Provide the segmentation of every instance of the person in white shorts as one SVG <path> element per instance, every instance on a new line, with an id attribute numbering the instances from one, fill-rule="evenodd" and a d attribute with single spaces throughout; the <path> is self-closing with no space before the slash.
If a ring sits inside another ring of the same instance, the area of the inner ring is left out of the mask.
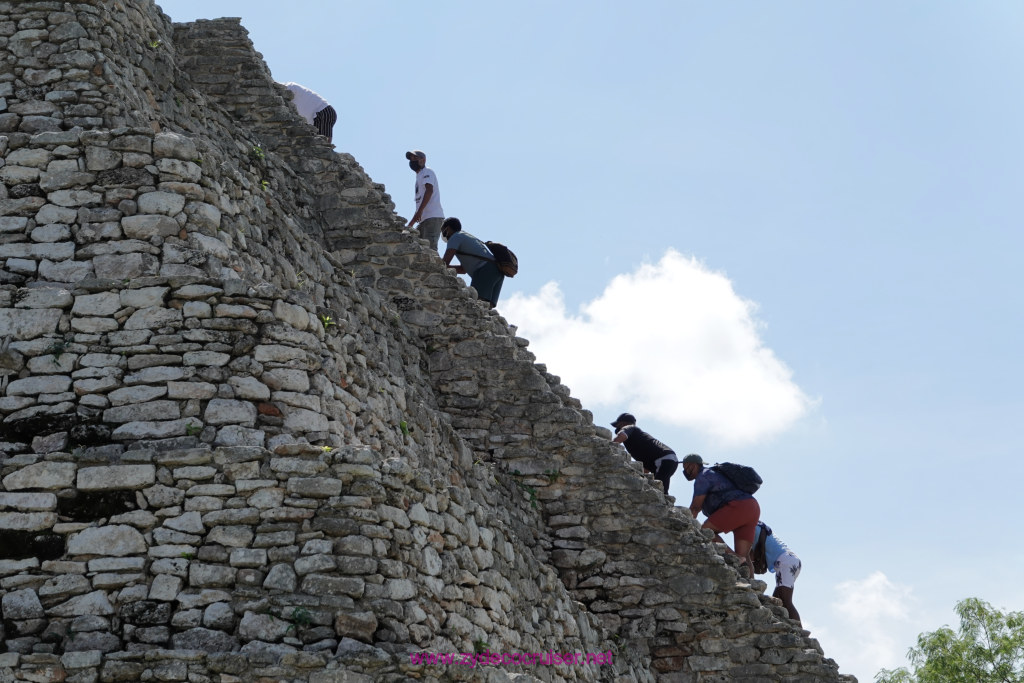
<path id="1" fill-rule="evenodd" d="M 801 571 L 801 561 L 772 531 L 764 522 L 759 521 L 756 528 L 754 545 L 751 551 L 755 572 L 762 573 L 769 571 L 776 575 L 776 588 L 772 595 L 780 599 L 787 610 L 791 619 L 800 622 L 800 616 L 793 603 L 794 584 Z"/>

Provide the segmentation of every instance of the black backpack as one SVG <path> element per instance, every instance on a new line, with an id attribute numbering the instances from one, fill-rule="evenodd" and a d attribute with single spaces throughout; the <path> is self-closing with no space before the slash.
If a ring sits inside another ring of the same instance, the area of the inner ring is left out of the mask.
<path id="1" fill-rule="evenodd" d="M 710 468 L 716 471 L 724 476 L 733 483 L 736 488 L 747 493 L 751 494 L 755 493 L 763 482 L 761 478 L 753 468 L 748 466 L 726 462 L 717 464 Z"/>
<path id="2" fill-rule="evenodd" d="M 491 241 L 487 241 L 485 244 L 494 256 L 494 261 L 501 272 L 508 277 L 514 277 L 518 271 L 518 260 L 515 254 L 506 246 L 500 243 Z"/>

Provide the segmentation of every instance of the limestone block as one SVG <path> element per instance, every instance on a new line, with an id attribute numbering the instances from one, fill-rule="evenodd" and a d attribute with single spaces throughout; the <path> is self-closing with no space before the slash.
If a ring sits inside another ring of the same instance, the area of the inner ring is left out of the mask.
<path id="1" fill-rule="evenodd" d="M 102 527 L 91 527 L 72 535 L 68 540 L 67 549 L 67 555 L 103 555 L 116 557 L 141 553 L 145 553 L 147 549 L 146 541 L 140 532 L 132 527 L 125 525 L 109 525 Z"/>
<path id="2" fill-rule="evenodd" d="M 172 640 L 173 648 L 177 650 L 197 650 L 213 654 L 238 651 L 240 647 L 239 641 L 234 637 L 222 631 L 196 627 L 173 635 Z"/>
<path id="3" fill-rule="evenodd" d="M 357 577 L 339 577 L 317 574 L 310 574 L 303 579 L 301 587 L 302 591 L 311 595 L 345 595 L 355 598 L 361 598 L 365 590 L 365 581 Z"/>
<path id="4" fill-rule="evenodd" d="M 120 303 L 122 307 L 131 307 L 139 309 L 162 306 L 170 287 L 155 286 L 136 289 L 125 289 L 120 291 Z"/>
<path id="5" fill-rule="evenodd" d="M 99 255 L 92 259 L 92 264 L 96 277 L 102 279 L 113 279 L 118 280 L 135 278 L 147 274 L 148 264 L 141 253 L 134 252 L 125 254 Z"/>
<path id="6" fill-rule="evenodd" d="M 183 286 L 173 291 L 172 296 L 176 298 L 191 300 L 197 300 L 217 296 L 224 291 L 220 288 L 207 285 L 194 284 Z"/>
<path id="7" fill-rule="evenodd" d="M 77 282 L 93 276 L 93 261 L 78 261 L 68 260 L 55 263 L 45 259 L 39 264 L 39 276 L 49 281 L 58 282 Z"/>
<path id="8" fill-rule="evenodd" d="M 95 174 L 77 170 L 77 165 L 72 162 L 75 167 L 68 170 L 61 170 L 57 169 L 52 171 L 48 170 L 40 175 L 39 186 L 44 192 L 48 192 L 90 185 L 94 182 L 96 178 Z"/>
<path id="9" fill-rule="evenodd" d="M 149 402 L 128 404 L 111 408 L 103 412 L 103 418 L 104 422 L 120 423 L 165 420 L 174 420 L 180 418 L 180 405 L 177 401 L 169 400 L 155 400 Z"/>
<path id="10" fill-rule="evenodd" d="M 416 596 L 417 591 L 414 583 L 407 579 L 387 579 L 383 586 L 382 597 L 395 601 L 412 599 Z"/>
<path id="11" fill-rule="evenodd" d="M 281 345 L 257 345 L 253 351 L 253 355 L 256 360 L 260 362 L 287 362 L 293 360 L 305 360 L 305 351 L 301 349 L 293 347 Z"/>
<path id="12" fill-rule="evenodd" d="M 59 224 L 40 225 L 32 230 L 30 237 L 33 241 L 47 243 L 65 241 L 71 239 L 71 230 L 67 225 Z"/>
<path id="13" fill-rule="evenodd" d="M 192 232 L 190 235 L 190 242 L 199 250 L 210 254 L 224 261 L 230 260 L 232 256 L 232 252 L 224 242 L 217 238 L 208 236 L 198 232 Z"/>
<path id="14" fill-rule="evenodd" d="M 239 637 L 245 640 L 256 640 L 266 642 L 279 642 L 294 627 L 288 622 L 268 614 L 258 614 L 247 611 L 243 616 L 238 628 Z"/>
<path id="15" fill-rule="evenodd" d="M 159 191 L 152 191 L 138 195 L 137 202 L 140 214 L 153 214 L 167 216 L 175 216 L 183 210 L 186 201 L 184 196 L 174 193 Z M 122 219 L 122 228 L 125 224 Z M 171 234 L 176 234 L 176 230 Z"/>
<path id="16" fill-rule="evenodd" d="M 20 308 L 36 309 L 47 308 L 65 308 L 71 305 L 73 299 L 69 290 L 62 288 L 45 287 L 23 290 L 19 290 L 19 296 L 16 306 Z"/>
<path id="17" fill-rule="evenodd" d="M 56 512 L 0 512 L 0 530 L 7 531 L 26 531 L 31 532 L 40 531 L 52 528 L 57 520 Z"/>
<path id="18" fill-rule="evenodd" d="M 138 329 L 155 329 L 170 326 L 179 326 L 182 320 L 182 314 L 180 310 L 155 306 L 137 310 L 124 324 L 125 330 Z"/>
<path id="19" fill-rule="evenodd" d="M 285 302 L 281 300 L 276 300 L 271 309 L 274 316 L 279 320 L 286 323 L 299 330 L 305 330 L 309 323 L 309 312 L 303 307 Z"/>
<path id="20" fill-rule="evenodd" d="M 182 309 L 184 317 L 189 318 L 201 318 L 203 319 L 212 317 L 212 307 L 208 304 L 204 302 L 189 301 L 184 304 Z"/>
<path id="21" fill-rule="evenodd" d="M 14 396 L 63 393 L 68 391 L 71 385 L 71 378 L 64 375 L 47 375 L 43 376 L 28 377 L 10 382 L 7 388 L 7 396 Z"/>
<path id="22" fill-rule="evenodd" d="M 31 275 L 36 272 L 37 262 L 33 259 L 10 258 L 6 261 L 5 268 L 9 271 L 18 274 L 27 275 Z"/>
<path id="23" fill-rule="evenodd" d="M 97 171 L 115 169 L 121 165 L 121 155 L 114 151 L 104 147 L 88 146 L 85 148 L 86 168 L 91 171 Z"/>
<path id="24" fill-rule="evenodd" d="M 32 243 L 24 242 L 0 244 L 0 258 L 30 258 L 38 260 L 44 260 L 61 261 L 73 258 L 75 251 L 75 242 L 66 242 L 42 243 Z"/>
<path id="25" fill-rule="evenodd" d="M 0 180 L 9 185 L 16 185 L 26 183 L 32 183 L 37 181 L 40 175 L 40 170 L 36 168 L 12 165 L 8 164 L 0 168 Z"/>
<path id="26" fill-rule="evenodd" d="M 7 165 L 14 165 L 32 167 L 38 169 L 45 169 L 52 157 L 52 153 L 45 149 L 34 148 L 30 147 L 23 147 L 9 153 L 6 158 Z"/>
<path id="27" fill-rule="evenodd" d="M 297 574 L 301 576 L 317 572 L 325 572 L 335 569 L 336 563 L 333 557 L 323 554 L 314 555 L 301 557 L 295 560 L 294 567 Z"/>
<path id="28" fill-rule="evenodd" d="M 74 208 L 63 207 L 50 204 L 46 204 L 40 208 L 34 217 L 37 225 L 52 224 L 60 223 L 65 224 L 75 223 L 78 219 L 78 211 Z"/>
<path id="29" fill-rule="evenodd" d="M 285 416 L 284 429 L 294 433 L 327 431 L 328 427 L 328 421 L 327 417 L 320 413 L 298 408 L 291 408 Z"/>
<path id="30" fill-rule="evenodd" d="M 183 354 L 183 364 L 189 366 L 205 366 L 222 367 L 231 361 L 230 354 L 212 351 L 194 351 Z"/>
<path id="31" fill-rule="evenodd" d="M 217 602 L 207 607 L 203 614 L 202 622 L 205 627 L 227 630 L 233 630 L 236 619 L 234 612 L 229 603 L 225 602 Z"/>
<path id="32" fill-rule="evenodd" d="M 103 292 L 96 294 L 80 295 L 76 297 L 72 309 L 72 314 L 76 315 L 91 316 L 111 316 L 121 308 L 119 293 L 113 292 Z"/>
<path id="33" fill-rule="evenodd" d="M 74 370 L 76 362 L 79 358 L 77 354 L 67 353 L 62 353 L 57 356 L 53 354 L 43 356 L 39 356 L 29 359 L 27 365 L 29 371 L 33 373 L 44 374 L 70 373 Z"/>
<path id="34" fill-rule="evenodd" d="M 5 620 L 41 619 L 46 615 L 37 594 L 32 588 L 10 591 L 4 595 L 0 607 Z"/>
<path id="35" fill-rule="evenodd" d="M 288 593 L 294 592 L 297 585 L 297 576 L 293 568 L 287 564 L 278 564 L 271 567 L 263 584 L 263 588 L 270 590 L 276 590 Z"/>
<path id="36" fill-rule="evenodd" d="M 228 384 L 234 389 L 236 397 L 240 399 L 253 400 L 260 400 L 264 401 L 270 399 L 270 391 L 269 387 L 259 380 L 253 377 L 243 376 L 233 376 L 228 379 Z"/>
<path id="37" fill-rule="evenodd" d="M 27 217 L 9 216 L 0 216 L 0 234 L 21 233 L 25 231 L 29 220 Z"/>
<path id="38" fill-rule="evenodd" d="M 108 318 L 94 317 L 79 317 L 72 319 L 71 325 L 73 331 L 88 334 L 100 334 L 114 331 L 118 329 L 118 324 L 116 320 Z"/>
<path id="39" fill-rule="evenodd" d="M 62 462 L 40 462 L 22 468 L 10 474 L 3 478 L 4 488 L 9 491 L 14 491 L 26 489 L 38 489 L 55 490 L 69 488 L 74 482 L 77 468 L 75 464 Z"/>
<path id="40" fill-rule="evenodd" d="M 190 382 L 168 381 L 166 385 L 168 393 L 168 397 L 172 399 L 210 399 L 217 395 L 217 389 L 215 385 L 204 382 Z"/>
<path id="41" fill-rule="evenodd" d="M 287 484 L 287 493 L 310 498 L 326 498 L 341 495 L 344 486 L 339 479 L 319 477 L 289 477 Z"/>
<path id="42" fill-rule="evenodd" d="M 255 424 L 257 413 L 256 407 L 252 402 L 226 399 L 211 399 L 207 406 L 204 416 L 206 422 L 213 425 L 232 424 L 243 424 L 251 427 Z"/>
<path id="43" fill-rule="evenodd" d="M 189 418 L 156 422 L 132 422 L 126 423 L 113 430 L 112 438 L 116 440 L 129 439 L 160 439 L 175 436 L 182 436 L 186 435 L 190 425 L 194 425 L 195 421 Z"/>
<path id="44" fill-rule="evenodd" d="M 234 586 L 236 572 L 235 568 L 218 565 L 192 562 L 189 568 L 189 586 L 196 588 L 225 587 Z"/>
<path id="45" fill-rule="evenodd" d="M 120 226 L 127 238 L 146 240 L 152 237 L 157 236 L 167 237 L 178 234 L 180 228 L 174 218 L 164 215 L 140 214 L 142 215 L 127 216 L 121 219 Z M 147 193 L 151 194 L 168 194 L 166 193 Z"/>
<path id="46" fill-rule="evenodd" d="M 201 534 L 205 532 L 205 527 L 202 522 L 201 515 L 197 512 L 188 512 L 177 517 L 165 519 L 163 523 L 166 528 L 186 533 L 195 534 Z"/>
<path id="47" fill-rule="evenodd" d="M 243 526 L 218 526 L 211 529 L 207 537 L 207 542 L 234 548 L 246 548 L 252 541 L 254 537 L 254 533 L 249 527 Z"/>
<path id="48" fill-rule="evenodd" d="M 197 182 L 202 178 L 202 167 L 192 161 L 185 161 L 178 159 L 157 158 L 155 164 L 156 168 L 160 172 L 162 180 L 168 180 L 167 175 L 188 181 Z"/>
<path id="49" fill-rule="evenodd" d="M 73 207 L 97 205 L 102 203 L 103 197 L 100 193 L 88 190 L 63 189 L 54 191 L 47 194 L 47 201 L 58 206 L 69 207 Z"/>
<path id="50" fill-rule="evenodd" d="M 214 442 L 216 445 L 227 446 L 254 446 L 261 447 L 264 445 L 266 438 L 265 432 L 259 429 L 252 429 L 236 425 L 229 425 L 218 430 Z"/>
<path id="51" fill-rule="evenodd" d="M 280 368 L 274 368 L 264 372 L 260 379 L 273 390 L 285 390 L 299 392 L 303 392 L 308 391 L 310 387 L 309 376 L 307 372 L 299 370 Z"/>
<path id="52" fill-rule="evenodd" d="M 74 382 L 73 388 L 76 395 L 82 396 L 84 401 L 86 395 L 106 392 L 120 386 L 119 373 L 94 379 L 78 380 Z"/>
<path id="53" fill-rule="evenodd" d="M 232 567 L 240 567 L 261 568 L 267 565 L 267 551 L 264 549 L 257 549 L 237 548 L 231 551 L 229 562 Z"/>
<path id="54" fill-rule="evenodd" d="M 169 602 L 174 601 L 181 590 L 183 583 L 182 578 L 169 574 L 162 573 L 156 575 L 153 580 L 150 589 L 148 597 L 151 600 L 157 600 Z"/>
<path id="55" fill-rule="evenodd" d="M 245 305 L 225 304 L 219 304 L 214 307 L 214 315 L 219 318 L 239 318 L 252 319 L 257 316 L 257 311 L 250 306 Z"/>
<path id="56" fill-rule="evenodd" d="M 111 391 L 107 396 L 111 405 L 116 406 L 148 402 L 166 395 L 168 390 L 166 386 L 154 386 L 140 385 L 138 386 L 127 387 Z"/>
<path id="57" fill-rule="evenodd" d="M 197 158 L 198 154 L 195 142 L 190 138 L 176 132 L 161 132 L 154 136 L 152 143 L 152 154 L 158 158 L 167 158 L 191 161 Z"/>
<path id="58" fill-rule="evenodd" d="M 19 511 L 51 511 L 56 509 L 57 497 L 51 493 L 32 493 L 0 492 L 0 508 L 12 508 Z"/>
<path id="59" fill-rule="evenodd" d="M 374 634 L 378 627 L 378 621 L 373 612 L 365 611 L 347 611 L 340 611 L 336 614 L 334 624 L 335 631 L 340 637 L 356 639 L 368 643 L 372 643 Z"/>

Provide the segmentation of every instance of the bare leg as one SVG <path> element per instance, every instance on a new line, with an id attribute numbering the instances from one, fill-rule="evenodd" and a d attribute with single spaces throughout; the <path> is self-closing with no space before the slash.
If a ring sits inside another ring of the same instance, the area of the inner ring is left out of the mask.
<path id="1" fill-rule="evenodd" d="M 789 614 L 789 617 L 799 623 L 801 622 L 799 614 L 793 603 L 793 595 L 794 589 L 789 587 L 777 586 L 773 593 L 773 597 L 779 598 L 783 603 Z"/>
<path id="2" fill-rule="evenodd" d="M 744 564 L 748 567 L 749 573 L 749 578 L 753 579 L 755 575 L 753 565 L 750 556 L 750 551 L 753 544 L 751 541 L 735 539 L 736 553 L 738 555 L 743 559 Z"/>
<path id="3" fill-rule="evenodd" d="M 744 565 L 748 567 L 749 573 L 749 578 L 755 578 L 754 569 L 749 556 L 753 542 L 736 539 L 736 551 L 727 548 L 728 552 L 738 555 L 742 560 Z M 710 529 L 716 533 L 715 541 L 725 543 L 720 534 L 720 530 L 715 527 L 715 525 L 705 521 L 701 528 Z"/>

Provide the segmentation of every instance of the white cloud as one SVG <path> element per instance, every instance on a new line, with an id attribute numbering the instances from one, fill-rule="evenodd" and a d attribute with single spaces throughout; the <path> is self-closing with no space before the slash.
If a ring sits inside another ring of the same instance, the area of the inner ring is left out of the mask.
<path id="1" fill-rule="evenodd" d="M 836 585 L 834 589 L 838 597 L 832 604 L 832 617 L 829 628 L 818 624 L 805 624 L 821 642 L 827 654 L 839 663 L 841 671 L 854 674 L 862 681 L 873 681 L 879 670 L 907 666 L 906 654 L 908 647 L 916 642 L 916 635 L 921 631 L 920 618 L 911 615 L 914 600 L 911 587 L 892 583 L 882 571 L 875 571 L 864 579 L 844 581 Z"/>
<path id="2" fill-rule="evenodd" d="M 747 444 L 783 431 L 806 413 L 812 402 L 792 380 L 790 370 L 761 342 L 755 304 L 738 296 L 727 278 L 670 248 L 657 264 L 645 264 L 633 273 L 616 276 L 597 298 L 581 307 L 579 316 L 568 314 L 558 283 L 549 281 L 535 296 L 515 294 L 500 306 L 503 314 L 530 341 L 533 352 L 592 410 L 629 411 L 650 419 L 700 431 L 727 445 Z"/>

